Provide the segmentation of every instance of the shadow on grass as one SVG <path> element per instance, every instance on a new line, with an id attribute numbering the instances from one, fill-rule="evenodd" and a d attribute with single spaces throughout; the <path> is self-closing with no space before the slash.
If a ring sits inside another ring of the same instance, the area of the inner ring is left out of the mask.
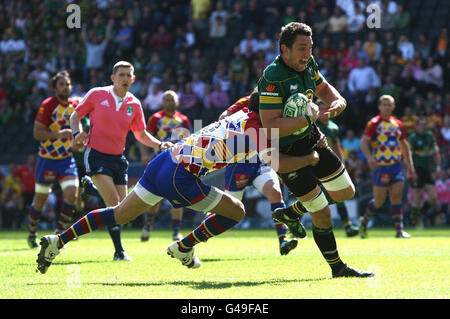
<path id="1" fill-rule="evenodd" d="M 279 286 L 284 285 L 287 283 L 304 282 L 314 282 L 332 279 L 327 277 L 322 278 L 304 278 L 287 280 L 285 279 L 275 279 L 260 281 L 246 281 L 228 282 L 206 281 L 199 282 L 191 281 L 158 282 L 138 282 L 128 283 L 124 282 L 110 283 L 112 282 L 102 283 L 98 282 L 94 283 L 89 283 L 89 285 L 110 286 L 140 287 L 161 286 L 168 286 L 172 285 L 179 286 L 184 286 L 199 290 L 210 289 L 225 289 L 235 287 L 253 287 L 263 285 L 275 285 Z"/>
<path id="2" fill-rule="evenodd" d="M 84 260 L 82 261 L 65 261 L 53 262 L 52 265 L 53 266 L 75 265 L 80 264 L 99 263 L 104 263 L 111 262 L 108 260 Z M 15 265 L 24 266 L 28 266 L 31 264 L 37 264 L 34 262 L 30 263 L 20 263 Z"/>

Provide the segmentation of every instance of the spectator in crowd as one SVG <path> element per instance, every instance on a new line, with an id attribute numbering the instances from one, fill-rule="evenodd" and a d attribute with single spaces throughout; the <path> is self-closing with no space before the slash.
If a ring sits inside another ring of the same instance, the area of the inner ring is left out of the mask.
<path id="1" fill-rule="evenodd" d="M 257 47 L 258 43 L 256 39 L 252 30 L 247 30 L 245 33 L 245 38 L 242 39 L 239 44 L 241 54 L 245 56 L 249 47 L 251 48 L 251 52 L 252 54 L 256 52 Z"/>
<path id="2" fill-rule="evenodd" d="M 359 32 L 363 30 L 364 27 L 366 22 L 366 18 L 357 4 L 355 7 L 354 5 L 354 14 L 349 16 L 347 12 L 347 14 L 349 17 L 347 21 L 347 26 L 346 28 L 348 32 L 353 33 Z"/>
<path id="3" fill-rule="evenodd" d="M 192 82 L 191 80 L 192 88 L 193 92 L 196 94 L 200 101 L 200 102 L 204 103 L 203 102 L 205 95 L 206 88 L 206 84 L 201 78 L 199 73 L 198 72 L 194 72 L 193 74 L 192 72 Z"/>
<path id="4" fill-rule="evenodd" d="M 2 188 L 0 196 L 0 212 L 2 213 L 1 222 L 3 223 L 3 227 L 8 228 L 17 228 L 18 225 L 16 221 L 17 212 L 23 210 L 23 202 L 22 198 L 21 191 L 20 181 L 18 177 L 14 176 L 13 172 L 16 168 L 16 163 L 12 161 L 9 165 L 9 175 L 7 175 L 2 183 Z"/>
<path id="5" fill-rule="evenodd" d="M 436 48 L 436 53 L 440 56 L 445 56 L 447 52 L 448 48 L 448 29 L 446 28 L 442 28 L 438 37 L 438 42 Z"/>
<path id="6" fill-rule="evenodd" d="M 208 15 L 212 7 L 212 1 L 208 0 L 191 0 L 189 7 L 190 11 L 189 15 L 193 22 L 196 31 L 202 40 L 205 40 L 207 32 L 208 26 Z"/>
<path id="7" fill-rule="evenodd" d="M 404 109 L 404 113 L 401 119 L 406 134 L 408 135 L 415 131 L 416 124 L 419 118 L 416 114 L 411 106 L 405 106 Z"/>
<path id="8" fill-rule="evenodd" d="M 197 111 L 197 109 L 199 105 L 199 98 L 195 92 L 193 90 L 192 83 L 190 82 L 186 82 L 183 90 L 181 96 L 179 109 L 183 111 L 183 112 L 187 112 L 188 114 L 196 116 L 198 114 L 194 113 L 189 113 L 189 111 Z"/>
<path id="9" fill-rule="evenodd" d="M 342 140 L 341 144 L 345 158 L 349 158 L 350 152 L 354 152 L 358 153 L 360 149 L 360 138 L 356 136 L 355 135 L 355 131 L 349 128 L 346 132 L 345 136 Z"/>
<path id="10" fill-rule="evenodd" d="M 371 66 L 367 64 L 364 58 L 358 58 L 358 66 L 350 71 L 348 82 L 348 88 L 352 95 L 356 94 L 359 92 L 367 92 L 369 88 L 374 87 L 379 87 L 380 83 L 380 79 L 375 71 Z"/>
<path id="11" fill-rule="evenodd" d="M 416 41 L 414 46 L 416 51 L 419 52 L 420 56 L 422 59 L 426 59 L 429 55 L 430 57 L 430 52 L 431 48 L 430 47 L 430 43 L 425 33 L 420 33 Z"/>
<path id="12" fill-rule="evenodd" d="M 440 64 L 436 63 L 432 56 L 428 56 L 426 60 L 426 67 L 424 71 L 424 82 L 430 85 L 432 90 L 433 89 L 442 89 L 444 84 L 443 77 L 443 70 Z"/>
<path id="13" fill-rule="evenodd" d="M 36 157 L 34 154 L 30 154 L 27 158 L 27 160 L 25 164 L 17 167 L 12 171 L 12 175 L 15 176 L 20 183 L 22 200 L 22 210 L 18 211 L 16 219 L 19 227 L 23 225 L 24 219 L 27 215 L 29 207 L 32 203 L 35 191 L 35 180 L 34 176 L 35 170 Z"/>
<path id="14" fill-rule="evenodd" d="M 403 4 L 399 3 L 397 6 L 397 12 L 394 14 L 393 19 L 393 25 L 394 29 L 404 29 L 410 26 L 410 20 L 411 19 L 410 14 L 406 9 L 405 11 Z"/>
<path id="15" fill-rule="evenodd" d="M 247 85 L 249 76 L 249 66 L 247 61 L 241 54 L 239 46 L 235 46 L 233 50 L 233 57 L 230 61 L 229 66 L 228 77 L 231 82 L 231 89 L 230 94 L 233 101 L 245 95 Z"/>
<path id="16" fill-rule="evenodd" d="M 161 54 L 165 54 L 170 50 L 172 42 L 172 34 L 168 31 L 166 26 L 164 24 L 160 24 L 158 27 L 158 31 L 151 36 L 150 39 L 150 45 L 152 49 L 160 53 Z"/>
<path id="17" fill-rule="evenodd" d="M 369 58 L 370 62 L 376 62 L 380 59 L 382 52 L 382 47 L 381 43 L 377 40 L 377 37 L 375 32 L 370 32 L 367 40 L 363 45 L 363 49 L 367 54 Z"/>
<path id="18" fill-rule="evenodd" d="M 329 18 L 329 8 L 326 6 L 321 6 L 319 12 L 314 14 L 311 19 L 312 24 L 313 31 L 314 29 L 315 34 L 319 34 L 323 32 L 328 28 Z"/>
<path id="19" fill-rule="evenodd" d="M 267 37 L 267 33 L 265 31 L 261 31 L 258 36 L 258 38 L 256 42 L 256 51 L 263 51 L 264 53 L 268 50 L 269 50 L 272 45 L 272 43 L 271 39 Z"/>
<path id="20" fill-rule="evenodd" d="M 343 32 L 348 24 L 348 19 L 341 8 L 339 6 L 335 6 L 333 13 L 328 20 L 328 32 L 333 33 Z"/>
<path id="21" fill-rule="evenodd" d="M 401 53 L 401 57 L 406 60 L 412 60 L 414 56 L 415 50 L 413 43 L 405 36 L 407 35 L 401 35 L 399 39 L 397 48 Z"/>
<path id="22" fill-rule="evenodd" d="M 152 112 L 154 112 L 160 109 L 161 107 L 162 101 L 163 91 L 161 88 L 161 81 L 157 79 L 155 79 L 152 84 L 152 88 L 148 95 L 145 98 L 143 102 L 143 106 L 144 110 L 148 110 Z"/>
<path id="23" fill-rule="evenodd" d="M 103 67 L 104 63 L 104 57 L 107 46 L 110 39 L 114 21 L 111 19 L 108 23 L 105 36 L 102 40 L 101 36 L 94 34 L 95 30 L 91 29 L 89 31 L 89 36 L 87 33 L 87 25 L 83 23 L 82 32 L 82 40 L 86 47 L 85 78 L 86 79 L 87 72 L 91 69 L 95 69 Z"/>

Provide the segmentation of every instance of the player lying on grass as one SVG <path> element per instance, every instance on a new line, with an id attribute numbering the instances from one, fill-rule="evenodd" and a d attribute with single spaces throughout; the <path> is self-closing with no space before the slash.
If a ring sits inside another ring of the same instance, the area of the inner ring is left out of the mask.
<path id="1" fill-rule="evenodd" d="M 220 121 L 212 123 L 161 153 L 150 162 L 136 186 L 118 206 L 91 211 L 61 234 L 44 236 L 40 241 L 41 249 L 38 255 L 37 268 L 41 273 L 45 273 L 53 260 L 59 253 L 60 248 L 75 238 L 103 227 L 114 224 L 126 224 L 157 204 L 165 197 L 175 207 L 188 207 L 196 211 L 208 211 L 212 213 L 194 230 L 181 240 L 173 242 L 167 249 L 168 254 L 180 260 L 185 267 L 196 268 L 200 266 L 200 261 L 194 253 L 194 246 L 226 231 L 238 223 L 246 215 L 242 202 L 214 187 L 203 183 L 199 178 L 213 170 L 224 168 L 232 163 L 241 162 L 258 162 L 262 159 L 276 170 L 287 173 L 309 165 L 314 165 L 319 159 L 316 150 L 304 156 L 277 155 L 276 151 L 264 134 L 258 115 L 250 110 L 242 110 Z M 323 138 L 323 148 L 327 143 Z"/>

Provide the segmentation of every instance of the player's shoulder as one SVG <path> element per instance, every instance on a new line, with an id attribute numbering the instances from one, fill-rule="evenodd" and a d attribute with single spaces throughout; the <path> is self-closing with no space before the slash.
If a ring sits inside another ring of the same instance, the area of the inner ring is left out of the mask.
<path id="1" fill-rule="evenodd" d="M 175 112 L 176 116 L 177 116 L 183 120 L 189 120 L 188 116 L 178 111 Z"/>
<path id="2" fill-rule="evenodd" d="M 161 111 L 158 111 L 154 113 L 150 116 L 150 119 L 160 119 L 164 116 L 165 112 L 164 110 L 159 110 Z"/>
<path id="3" fill-rule="evenodd" d="M 280 57 L 277 57 L 273 62 L 266 67 L 261 78 L 267 82 L 280 82 L 286 80 L 286 77 L 292 77 L 292 76 L 287 69 L 283 64 Z"/>
<path id="4" fill-rule="evenodd" d="M 380 115 L 377 115 L 373 117 L 367 122 L 367 125 L 372 126 L 372 125 L 376 125 L 380 123 L 382 119 Z"/>
<path id="5" fill-rule="evenodd" d="M 139 98 L 138 98 L 132 93 L 128 91 L 127 94 L 131 99 L 131 102 L 135 103 L 141 106 L 141 102 L 140 102 Z"/>
<path id="6" fill-rule="evenodd" d="M 46 107 L 53 107 L 58 105 L 59 104 L 58 99 L 54 96 L 46 98 L 43 102 L 42 100 L 41 106 Z"/>
<path id="7" fill-rule="evenodd" d="M 403 126 L 403 122 L 398 118 L 394 116 L 391 116 L 391 121 L 401 126 Z"/>

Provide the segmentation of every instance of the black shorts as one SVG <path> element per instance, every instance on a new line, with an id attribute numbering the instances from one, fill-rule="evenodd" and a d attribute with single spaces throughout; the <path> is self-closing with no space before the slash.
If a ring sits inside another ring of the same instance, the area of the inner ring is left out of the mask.
<path id="1" fill-rule="evenodd" d="M 101 174 L 107 175 L 112 177 L 115 185 L 127 185 L 128 181 L 127 169 L 129 164 L 127 160 L 123 154 L 117 155 L 113 155 L 102 153 L 91 148 L 86 148 L 84 156 L 84 162 L 86 170 L 86 175 L 91 176 Z"/>
<path id="2" fill-rule="evenodd" d="M 416 169 L 417 177 L 418 177 L 416 182 L 411 184 L 412 188 L 422 188 L 426 185 L 434 185 L 435 183 L 432 177 L 432 172 L 429 170 L 419 167 L 417 168 Z"/>
<path id="3" fill-rule="evenodd" d="M 298 156 L 310 154 L 314 148 L 319 154 L 319 162 L 314 166 L 308 166 L 291 173 L 280 173 L 278 174 L 283 182 L 296 197 L 303 196 L 315 189 L 319 182 L 318 180 L 334 173 L 341 167 L 342 163 L 338 157 L 330 147 L 324 148 L 320 148 L 315 145 L 311 148 L 308 147 L 308 141 L 301 141 L 309 151 L 305 153 L 298 146 L 293 145 L 289 148 L 292 150 L 297 150 L 295 153 L 291 152 L 286 153 L 283 151 L 283 147 L 280 147 L 280 152 L 287 155 L 294 155 Z M 313 142 L 313 139 L 309 140 Z"/>

